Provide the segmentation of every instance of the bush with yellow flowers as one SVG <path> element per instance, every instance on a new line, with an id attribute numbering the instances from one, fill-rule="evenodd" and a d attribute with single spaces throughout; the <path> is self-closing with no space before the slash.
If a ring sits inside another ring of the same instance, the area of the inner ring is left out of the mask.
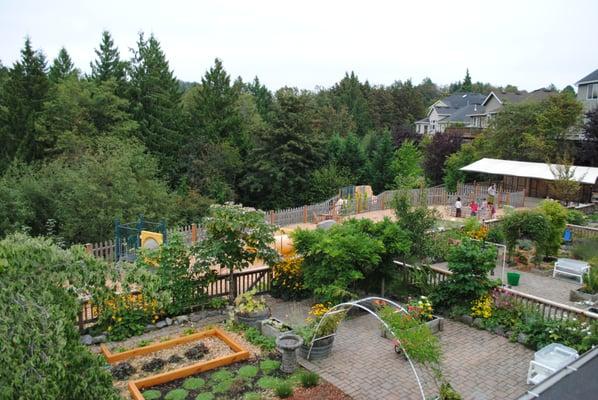
<path id="1" fill-rule="evenodd" d="M 303 286 L 303 277 L 302 268 L 303 258 L 294 254 L 290 254 L 289 256 L 285 257 L 279 262 L 274 265 L 273 270 L 273 276 L 271 292 L 272 296 L 286 300 L 293 300 L 306 298 L 310 292 Z"/>
<path id="2" fill-rule="evenodd" d="M 490 295 L 486 294 L 473 302 L 471 309 L 471 317 L 480 317 L 486 319 L 491 317 L 493 310 L 493 300 Z"/>
<path id="3" fill-rule="evenodd" d="M 161 313 L 157 300 L 146 298 L 141 294 L 115 294 L 107 299 L 100 305 L 101 309 L 99 316 L 99 325 L 108 332 L 111 340 L 122 340 L 129 337 L 141 334 L 144 332 L 146 324 L 157 322 Z"/>
<path id="4" fill-rule="evenodd" d="M 408 313 L 418 320 L 425 322 L 433 319 L 433 309 L 431 301 L 425 296 L 420 296 L 420 298 L 412 300 L 408 303 Z"/>
<path id="5" fill-rule="evenodd" d="M 311 340 L 317 337 L 322 337 L 330 335 L 334 333 L 340 323 L 344 318 L 346 314 L 346 310 L 339 310 L 338 312 L 329 314 L 324 319 L 324 315 L 331 309 L 327 304 L 319 303 L 311 307 L 309 313 L 309 317 L 305 319 L 306 324 L 294 329 L 298 335 L 302 337 L 305 343 L 311 343 Z"/>

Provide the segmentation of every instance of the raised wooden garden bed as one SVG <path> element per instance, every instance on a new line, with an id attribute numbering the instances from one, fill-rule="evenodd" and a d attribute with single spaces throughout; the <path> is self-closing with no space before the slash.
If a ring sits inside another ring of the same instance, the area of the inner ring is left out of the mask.
<path id="1" fill-rule="evenodd" d="M 204 338 L 214 337 L 219 339 L 225 343 L 232 349 L 233 353 L 228 355 L 219 357 L 208 361 L 202 361 L 173 370 L 140 379 L 129 381 L 128 388 L 131 395 L 134 400 L 144 400 L 140 390 L 141 389 L 161 384 L 202 372 L 216 368 L 229 365 L 236 362 L 246 360 L 250 357 L 250 353 L 223 331 L 217 328 L 214 328 L 194 334 L 177 338 L 115 354 L 111 352 L 107 346 L 101 344 L 101 350 L 109 363 L 112 364 L 132 358 L 145 355 L 191 342 Z"/>

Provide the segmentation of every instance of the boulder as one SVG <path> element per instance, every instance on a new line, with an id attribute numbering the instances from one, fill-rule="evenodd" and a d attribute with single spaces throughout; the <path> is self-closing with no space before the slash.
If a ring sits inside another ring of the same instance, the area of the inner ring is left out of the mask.
<path id="1" fill-rule="evenodd" d="M 332 220 L 325 220 L 321 222 L 320 221 L 317 225 L 317 228 L 327 230 L 329 229 L 336 224 L 336 221 Z"/>
<path id="2" fill-rule="evenodd" d="M 167 317 L 165 320 L 166 324 L 169 326 L 171 326 L 173 324 L 173 320 L 172 319 Z"/>
<path id="3" fill-rule="evenodd" d="M 93 338 L 91 335 L 87 334 L 80 337 L 80 342 L 85 345 L 92 345 L 93 343 Z"/>
<path id="4" fill-rule="evenodd" d="M 481 329 L 483 329 L 483 320 L 480 318 L 475 318 L 472 323 L 474 327 Z"/>
<path id="5" fill-rule="evenodd" d="M 107 338 L 106 335 L 99 335 L 92 338 L 92 343 L 95 344 L 103 343 L 107 342 Z"/>
<path id="6" fill-rule="evenodd" d="M 154 324 L 147 324 L 145 327 L 145 331 L 148 332 L 153 331 L 157 329 L 157 326 Z"/>
<path id="7" fill-rule="evenodd" d="M 206 318 L 206 312 L 202 311 L 198 312 L 195 312 L 189 315 L 189 320 L 192 322 L 197 322 L 205 318 Z"/>
<path id="8" fill-rule="evenodd" d="M 175 324 L 182 324 L 188 322 L 189 322 L 189 317 L 186 315 L 180 315 L 182 316 L 177 316 L 175 319 Z"/>
<path id="9" fill-rule="evenodd" d="M 167 325 L 166 321 L 162 320 L 163 321 L 160 321 L 156 323 L 156 327 L 159 329 L 161 329 L 167 326 Z"/>
<path id="10" fill-rule="evenodd" d="M 467 324 L 467 325 L 471 326 L 473 322 L 473 318 L 471 316 L 467 315 L 463 315 L 459 317 L 459 320 L 463 323 Z"/>
<path id="11" fill-rule="evenodd" d="M 523 333 L 519 333 L 517 337 L 517 342 L 521 344 L 525 344 L 527 343 L 528 337 L 527 335 Z"/>

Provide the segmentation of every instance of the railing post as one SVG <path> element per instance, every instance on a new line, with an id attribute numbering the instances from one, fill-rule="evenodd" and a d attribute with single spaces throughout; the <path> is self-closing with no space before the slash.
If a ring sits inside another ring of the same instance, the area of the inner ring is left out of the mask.
<path id="1" fill-rule="evenodd" d="M 197 225 L 194 223 L 192 223 L 191 228 L 191 243 L 193 244 L 197 242 Z"/>

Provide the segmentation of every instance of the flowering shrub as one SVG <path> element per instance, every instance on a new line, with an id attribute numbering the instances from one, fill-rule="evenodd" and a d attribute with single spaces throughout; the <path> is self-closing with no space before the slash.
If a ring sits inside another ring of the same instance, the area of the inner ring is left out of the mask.
<path id="1" fill-rule="evenodd" d="M 157 300 L 144 298 L 142 294 L 115 294 L 104 301 L 101 307 L 99 324 L 108 332 L 111 340 L 121 340 L 136 335 L 143 334 L 146 324 L 154 323 L 159 319 L 161 312 Z"/>
<path id="2" fill-rule="evenodd" d="M 488 236 L 489 230 L 488 226 L 482 225 L 478 228 L 479 229 L 473 231 L 468 234 L 468 236 L 474 239 L 481 240 L 486 240 L 487 236 Z"/>
<path id="3" fill-rule="evenodd" d="M 235 312 L 246 314 L 256 312 L 260 312 L 266 310 L 267 306 L 264 296 L 256 297 L 257 290 L 253 289 L 237 296 L 234 301 L 235 307 Z"/>
<path id="4" fill-rule="evenodd" d="M 273 276 L 271 292 L 272 296 L 285 299 L 283 300 L 300 299 L 307 297 L 308 291 L 303 284 L 303 278 L 302 267 L 303 259 L 295 254 L 291 254 L 274 265 L 272 270 Z"/>
<path id="5" fill-rule="evenodd" d="M 309 316 L 305 321 L 307 324 L 294 330 L 303 338 L 305 343 L 310 343 L 313 338 L 327 336 L 333 334 L 342 320 L 346 316 L 346 311 L 340 309 L 338 312 L 330 314 L 323 319 L 324 315 L 331 309 L 326 305 L 321 303 L 316 304 L 310 309 Z M 319 321 L 323 321 L 321 323 L 318 328 Z"/>
<path id="6" fill-rule="evenodd" d="M 420 299 L 409 301 L 407 308 L 408 313 L 417 319 L 424 322 L 433 319 L 433 309 L 432 304 L 429 299 L 425 296 L 420 296 Z"/>
<path id="7" fill-rule="evenodd" d="M 471 309 L 471 316 L 474 317 L 489 318 L 492 316 L 493 304 L 493 298 L 489 295 L 484 295 L 473 302 Z"/>

